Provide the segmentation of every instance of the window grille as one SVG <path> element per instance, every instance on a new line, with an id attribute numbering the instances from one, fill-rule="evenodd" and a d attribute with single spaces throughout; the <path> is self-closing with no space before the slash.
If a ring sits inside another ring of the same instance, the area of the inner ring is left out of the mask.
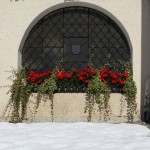
<path id="1" fill-rule="evenodd" d="M 33 28 L 29 34 L 24 45 L 22 53 L 22 65 L 28 64 L 30 70 L 39 71 L 43 71 L 52 70 L 55 66 L 57 62 L 61 61 L 64 69 L 69 70 L 75 67 L 79 69 L 79 70 L 83 67 L 88 67 L 89 61 L 91 60 L 95 68 L 98 68 L 102 66 L 107 63 L 108 59 L 111 61 L 109 62 L 118 63 L 118 59 L 124 61 L 130 61 L 130 51 L 129 46 L 125 37 L 123 33 L 116 23 L 111 19 L 107 16 L 102 13 L 92 9 L 83 7 L 66 7 L 68 8 L 63 8 L 50 13 L 41 19 Z"/>

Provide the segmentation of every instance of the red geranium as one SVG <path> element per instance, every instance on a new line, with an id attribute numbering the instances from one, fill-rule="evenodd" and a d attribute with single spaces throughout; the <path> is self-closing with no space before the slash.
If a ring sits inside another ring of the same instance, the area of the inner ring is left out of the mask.
<path id="1" fill-rule="evenodd" d="M 71 79 L 72 77 L 72 75 L 70 74 L 68 74 L 67 73 L 66 78 Z"/>
<path id="2" fill-rule="evenodd" d="M 108 77 L 108 74 L 102 74 L 101 76 L 104 78 Z"/>
<path id="3" fill-rule="evenodd" d="M 56 70 L 55 75 L 58 79 L 62 79 L 61 80 L 66 78 L 67 76 L 66 71 L 64 70 L 62 71 L 57 71 Z"/>
<path id="4" fill-rule="evenodd" d="M 112 84 L 116 83 L 116 80 L 112 80 L 111 82 Z"/>
<path id="5" fill-rule="evenodd" d="M 31 81 L 31 83 L 35 83 L 35 78 L 32 78 Z"/>
<path id="6" fill-rule="evenodd" d="M 82 76 L 78 78 L 80 79 L 78 80 L 83 81 L 83 77 Z"/>
<path id="7" fill-rule="evenodd" d="M 86 68 L 82 68 L 82 71 L 86 71 Z"/>
<path id="8" fill-rule="evenodd" d="M 86 70 L 87 72 L 91 72 L 91 68 L 87 68 Z"/>
<path id="9" fill-rule="evenodd" d="M 88 79 L 90 75 L 88 73 L 84 75 L 87 77 Z"/>
<path id="10" fill-rule="evenodd" d="M 100 80 L 103 82 L 105 79 L 101 77 Z"/>
<path id="11" fill-rule="evenodd" d="M 42 80 L 38 80 L 37 82 L 38 84 L 42 83 Z"/>
<path id="12" fill-rule="evenodd" d="M 81 72 L 82 75 L 86 75 L 88 73 L 86 72 Z"/>
<path id="13" fill-rule="evenodd" d="M 82 77 L 82 74 L 77 74 L 78 79 L 80 77 Z"/>
<path id="14" fill-rule="evenodd" d="M 125 72 L 124 70 L 123 75 L 126 79 L 127 78 L 129 77 L 128 72 Z"/>
<path id="15" fill-rule="evenodd" d="M 118 81 L 120 85 L 124 85 L 124 81 L 122 79 L 118 79 Z"/>
<path id="16" fill-rule="evenodd" d="M 76 82 L 83 81 L 79 83 L 82 85 L 80 86 L 87 86 L 87 85 L 93 77 L 94 76 L 98 73 L 98 71 L 91 68 L 82 68 L 82 70 L 80 73 L 77 68 L 73 68 L 71 71 L 71 73 L 67 73 L 66 70 L 58 71 L 55 72 L 55 76 L 60 80 L 59 83 L 62 80 L 66 81 L 61 83 L 65 86 L 65 82 L 69 82 L 70 82 L 69 78 L 70 79 L 74 78 L 71 81 L 71 86 L 74 86 L 72 82 L 72 81 Z M 110 71 L 109 69 L 105 68 L 103 68 L 103 69 L 99 71 L 100 79 L 103 82 L 107 84 L 112 88 L 117 87 L 117 88 L 120 87 L 122 88 L 124 84 L 124 82 L 129 76 L 128 72 L 125 71 L 121 73 L 117 72 Z M 32 84 L 41 84 L 51 73 L 51 71 L 41 72 L 43 73 L 37 73 L 33 71 L 30 71 L 27 77 L 28 81 Z M 66 86 L 70 85 L 67 83 Z M 65 79 L 66 79 L 68 80 L 64 80 Z"/>
<path id="17" fill-rule="evenodd" d="M 110 74 L 111 78 L 116 79 L 118 78 L 118 74 L 117 74 L 110 72 Z"/>
<path id="18" fill-rule="evenodd" d="M 107 68 L 103 68 L 105 69 L 100 70 L 100 75 L 107 73 L 108 73 L 108 69 Z"/>
<path id="19" fill-rule="evenodd" d="M 89 83 L 89 80 L 85 80 L 85 83 Z"/>
<path id="20" fill-rule="evenodd" d="M 73 73 L 77 73 L 79 71 L 75 68 L 73 68 L 72 71 Z"/>
<path id="21" fill-rule="evenodd" d="M 92 75 L 96 75 L 97 73 L 96 69 L 95 71 L 94 69 L 92 72 Z"/>
<path id="22" fill-rule="evenodd" d="M 108 84 L 108 80 L 105 80 L 105 83 Z"/>

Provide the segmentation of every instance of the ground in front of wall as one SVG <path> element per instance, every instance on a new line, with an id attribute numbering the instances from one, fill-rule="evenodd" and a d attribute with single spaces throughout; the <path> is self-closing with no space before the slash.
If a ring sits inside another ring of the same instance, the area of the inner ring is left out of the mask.
<path id="1" fill-rule="evenodd" d="M 65 150 L 108 150 L 106 149 L 113 150 L 150 150 L 150 130 L 146 126 L 137 124 L 128 124 L 124 123 L 120 124 L 96 123 L 32 123 L 28 124 L 24 123 L 14 124 L 4 122 L 0 122 L 0 150 L 56 150 L 60 150 L 58 149 Z"/>

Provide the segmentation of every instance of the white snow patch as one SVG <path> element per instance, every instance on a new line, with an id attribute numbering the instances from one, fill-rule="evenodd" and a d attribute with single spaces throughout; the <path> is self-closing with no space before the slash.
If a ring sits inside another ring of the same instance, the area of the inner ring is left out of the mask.
<path id="1" fill-rule="evenodd" d="M 118 150 L 150 150 L 150 130 L 144 126 L 133 124 L 117 124 L 95 123 L 34 123 L 28 124 L 22 123 L 16 124 L 4 123 L 0 123 L 0 150 L 61 150 Z"/>

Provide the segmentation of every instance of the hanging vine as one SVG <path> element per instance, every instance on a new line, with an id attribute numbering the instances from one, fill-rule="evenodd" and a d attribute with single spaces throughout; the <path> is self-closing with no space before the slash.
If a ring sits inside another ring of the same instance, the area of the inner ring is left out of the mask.
<path id="1" fill-rule="evenodd" d="M 37 102 L 35 108 L 37 111 L 37 107 L 38 109 L 40 103 L 43 97 L 45 100 L 50 100 L 51 102 L 51 106 L 50 104 L 51 108 L 51 119 L 53 123 L 54 117 L 53 109 L 54 107 L 54 102 L 53 100 L 54 96 L 54 92 L 55 92 L 57 88 L 56 81 L 54 73 L 53 73 L 50 78 L 46 79 L 40 86 L 38 90 L 37 97 Z"/>
<path id="2" fill-rule="evenodd" d="M 22 122 L 22 120 L 24 120 L 26 115 L 27 107 L 27 106 L 31 92 L 31 87 L 28 83 L 27 81 L 25 69 L 23 68 L 24 69 L 20 69 L 17 71 L 13 71 L 13 75 L 16 77 L 13 81 L 13 84 L 12 84 L 8 93 L 11 93 L 8 107 L 11 106 L 12 108 L 11 118 L 10 122 Z M 5 112 L 4 113 L 5 115 Z"/>
<path id="3" fill-rule="evenodd" d="M 131 63 L 127 63 L 126 61 L 125 65 L 124 63 L 127 73 L 128 71 L 129 77 L 125 80 L 123 89 L 126 102 L 127 102 L 127 116 L 128 122 L 133 122 L 134 118 L 135 113 L 136 115 L 137 107 L 136 98 L 137 90 L 135 82 L 133 81 L 132 68 Z"/>
<path id="4" fill-rule="evenodd" d="M 90 122 L 92 118 L 92 115 L 95 103 L 96 104 L 98 104 L 98 109 L 100 113 L 100 119 L 103 112 L 104 116 L 104 119 L 105 121 L 109 119 L 110 110 L 109 101 L 110 95 L 110 91 L 109 87 L 105 83 L 100 80 L 100 75 L 98 74 L 92 78 L 88 85 L 87 93 L 86 96 L 85 109 L 85 113 L 88 113 L 88 119 L 87 117 L 88 122 Z"/>

